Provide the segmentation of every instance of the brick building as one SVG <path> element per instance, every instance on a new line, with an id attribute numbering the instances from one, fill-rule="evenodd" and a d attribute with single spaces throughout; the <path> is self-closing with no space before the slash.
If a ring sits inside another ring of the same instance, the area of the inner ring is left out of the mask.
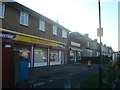
<path id="1" fill-rule="evenodd" d="M 67 39 L 69 31 L 69 30 L 59 24 L 44 16 L 16 2 L 3 2 L 5 3 L 0 3 L 0 24 L 1 22 L 0 31 L 0 37 L 2 37 L 2 46 L 5 47 L 12 47 L 15 51 L 19 51 L 20 52 L 20 56 L 22 56 L 29 59 L 29 67 L 47 66 L 51 65 L 66 64 L 67 62 Z"/>

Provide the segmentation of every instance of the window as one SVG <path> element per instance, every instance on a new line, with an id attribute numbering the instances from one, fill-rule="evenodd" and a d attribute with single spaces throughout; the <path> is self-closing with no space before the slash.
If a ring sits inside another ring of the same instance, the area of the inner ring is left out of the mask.
<path id="1" fill-rule="evenodd" d="M 46 54 L 47 56 L 46 50 L 42 49 L 35 49 L 34 57 L 35 55 L 34 60 L 35 58 L 35 63 L 43 62 L 47 62 L 47 58 Z"/>
<path id="2" fill-rule="evenodd" d="M 67 31 L 63 30 L 62 30 L 62 36 L 63 38 L 67 38 Z"/>
<path id="3" fill-rule="evenodd" d="M 87 46 L 90 46 L 89 40 L 87 44 L 89 45 Z"/>
<path id="4" fill-rule="evenodd" d="M 99 52 L 97 52 L 97 58 L 99 56 Z"/>
<path id="5" fill-rule="evenodd" d="M 0 18 L 4 18 L 4 11 L 5 5 L 1 3 L 0 4 Z"/>
<path id="6" fill-rule="evenodd" d="M 81 52 L 78 51 L 76 52 L 77 60 L 81 60 Z"/>
<path id="7" fill-rule="evenodd" d="M 40 20 L 39 23 L 39 30 L 44 31 L 45 31 L 45 21 L 44 20 Z"/>
<path id="8" fill-rule="evenodd" d="M 92 50 L 86 49 L 86 56 L 88 57 L 92 57 L 93 53 Z"/>
<path id="9" fill-rule="evenodd" d="M 74 51 L 70 51 L 70 60 L 74 60 L 75 58 L 75 52 Z"/>
<path id="10" fill-rule="evenodd" d="M 89 50 L 89 56 L 92 57 L 92 50 Z"/>
<path id="11" fill-rule="evenodd" d="M 28 14 L 21 11 L 20 16 L 20 24 L 27 26 L 28 26 L 28 19 L 29 15 Z"/>
<path id="12" fill-rule="evenodd" d="M 57 26 L 53 25 L 53 34 L 56 35 L 57 35 Z"/>

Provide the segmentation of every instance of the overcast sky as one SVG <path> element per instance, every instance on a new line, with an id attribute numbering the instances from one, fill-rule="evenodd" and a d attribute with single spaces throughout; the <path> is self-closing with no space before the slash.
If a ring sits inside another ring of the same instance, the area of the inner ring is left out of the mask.
<path id="1" fill-rule="evenodd" d="M 97 28 L 99 28 L 98 13 L 98 0 L 14 0 L 30 8 L 35 11 L 36 11 L 41 14 L 53 20 L 53 21 L 57 21 L 58 19 L 58 23 L 72 31 L 76 32 L 76 31 L 82 34 L 88 33 L 90 38 L 93 39 L 98 39 L 98 43 L 99 41 L 99 37 L 97 37 Z M 118 49 L 118 0 L 101 0 L 101 18 L 102 24 L 101 26 L 103 27 L 104 35 L 102 38 L 102 42 L 108 46 L 111 46 L 116 52 Z"/>

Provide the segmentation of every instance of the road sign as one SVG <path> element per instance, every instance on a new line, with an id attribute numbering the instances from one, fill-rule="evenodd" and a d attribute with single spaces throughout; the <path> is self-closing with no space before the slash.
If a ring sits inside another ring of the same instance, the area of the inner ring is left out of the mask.
<path id="1" fill-rule="evenodd" d="M 97 35 L 98 37 L 103 36 L 103 28 L 98 28 L 97 31 Z"/>

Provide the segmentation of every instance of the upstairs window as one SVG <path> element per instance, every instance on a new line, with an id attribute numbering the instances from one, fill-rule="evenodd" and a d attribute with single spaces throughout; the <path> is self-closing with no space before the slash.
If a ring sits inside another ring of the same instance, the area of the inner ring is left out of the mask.
<path id="1" fill-rule="evenodd" d="M 0 4 L 0 18 L 4 18 L 4 13 L 5 5 L 1 3 Z"/>
<path id="2" fill-rule="evenodd" d="M 62 30 L 62 36 L 63 38 L 67 38 L 67 31 L 63 30 Z"/>
<path id="3" fill-rule="evenodd" d="M 39 23 L 39 30 L 44 31 L 45 31 L 45 21 L 44 20 L 40 20 Z"/>
<path id="4" fill-rule="evenodd" d="M 28 14 L 21 11 L 20 14 L 20 24 L 27 26 L 28 26 L 28 19 L 29 15 Z"/>
<path id="5" fill-rule="evenodd" d="M 56 35 L 57 35 L 57 26 L 55 25 L 53 25 L 53 34 Z"/>
<path id="6" fill-rule="evenodd" d="M 89 40 L 87 43 L 88 47 L 90 46 Z"/>

